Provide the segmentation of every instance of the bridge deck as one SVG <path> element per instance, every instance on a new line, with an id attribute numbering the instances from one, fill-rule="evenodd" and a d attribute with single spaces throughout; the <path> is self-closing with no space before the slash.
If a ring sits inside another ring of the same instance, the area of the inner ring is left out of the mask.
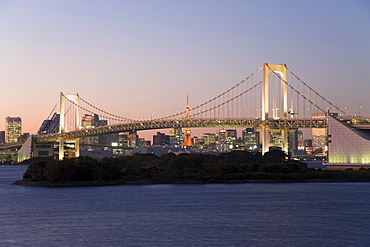
<path id="1" fill-rule="evenodd" d="M 197 119 L 159 120 L 137 121 L 137 122 L 114 125 L 83 129 L 74 131 L 67 132 L 60 134 L 39 135 L 35 137 L 38 142 L 56 141 L 61 137 L 67 139 L 74 139 L 84 137 L 129 131 L 134 130 L 140 131 L 141 130 L 173 128 L 184 128 L 188 127 L 193 128 L 224 127 L 256 128 L 263 125 L 268 126 L 272 129 L 285 129 L 308 128 L 326 128 L 327 124 L 327 119 L 271 119 L 264 121 L 258 118 L 256 119 Z"/>

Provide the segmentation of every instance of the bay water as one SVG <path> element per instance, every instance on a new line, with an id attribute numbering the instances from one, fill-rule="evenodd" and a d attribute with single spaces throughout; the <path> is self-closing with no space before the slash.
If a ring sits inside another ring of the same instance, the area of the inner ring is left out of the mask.
<path id="1" fill-rule="evenodd" d="M 135 185 L 55 188 L 31 187 L 10 185 L 16 180 L 21 180 L 27 166 L 0 166 L 0 246 L 370 246 L 370 183 L 266 183 L 171 185 Z"/>

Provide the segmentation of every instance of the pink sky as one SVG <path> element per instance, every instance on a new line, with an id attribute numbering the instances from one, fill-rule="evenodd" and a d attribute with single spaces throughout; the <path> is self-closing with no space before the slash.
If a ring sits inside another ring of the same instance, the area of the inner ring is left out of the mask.
<path id="1" fill-rule="evenodd" d="M 284 63 L 313 88 L 341 108 L 348 108 L 350 112 L 358 112 L 361 106 L 362 113 L 370 114 L 368 99 L 370 90 L 367 73 L 370 63 L 370 4 L 366 1 L 189 1 L 92 1 L 0 0 L 0 78 L 2 89 L 0 115 L 4 123 L 7 116 L 20 116 L 23 121 L 23 132 L 35 133 L 44 119 L 48 116 L 58 99 L 60 92 L 78 93 L 85 99 L 97 106 L 117 115 L 138 118 L 143 115 L 147 118 L 185 110 L 186 94 L 189 94 L 191 105 L 197 105 L 215 96 L 234 85 L 260 67 L 264 61 L 271 63 Z M 0 124 L 0 129 L 4 129 L 4 124 Z"/>

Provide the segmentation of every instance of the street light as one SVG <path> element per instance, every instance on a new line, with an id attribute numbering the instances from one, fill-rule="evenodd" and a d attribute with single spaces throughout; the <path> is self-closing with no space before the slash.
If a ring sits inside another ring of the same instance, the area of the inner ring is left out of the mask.
<path id="1" fill-rule="evenodd" d="M 349 108 L 346 107 L 344 108 L 347 115 L 347 116 L 351 115 L 349 113 Z M 347 111 L 348 109 L 348 113 Z"/>
<path id="2" fill-rule="evenodd" d="M 279 117 L 278 116 L 278 112 L 279 108 L 274 108 L 272 109 L 273 113 L 273 117 L 274 119 L 278 119 Z"/>

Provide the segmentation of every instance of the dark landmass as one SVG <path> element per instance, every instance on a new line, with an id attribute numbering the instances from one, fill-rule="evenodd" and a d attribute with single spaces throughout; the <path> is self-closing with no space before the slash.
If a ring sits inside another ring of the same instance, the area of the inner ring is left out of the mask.
<path id="1" fill-rule="evenodd" d="M 218 155 L 192 154 L 168 154 L 160 157 L 150 154 L 137 154 L 133 156 L 125 156 L 113 158 L 104 158 L 100 160 L 89 157 L 82 157 L 71 159 L 65 159 L 61 161 L 50 159 L 37 159 L 30 164 L 23 176 L 23 180 L 17 181 L 13 184 L 19 185 L 52 187 L 71 186 L 90 186 L 136 184 L 181 184 L 204 183 L 236 183 L 259 182 L 370 182 L 370 169 L 349 170 L 326 170 L 310 168 L 304 163 L 290 160 L 283 151 L 273 150 L 263 155 L 241 151 L 237 151 Z"/>

